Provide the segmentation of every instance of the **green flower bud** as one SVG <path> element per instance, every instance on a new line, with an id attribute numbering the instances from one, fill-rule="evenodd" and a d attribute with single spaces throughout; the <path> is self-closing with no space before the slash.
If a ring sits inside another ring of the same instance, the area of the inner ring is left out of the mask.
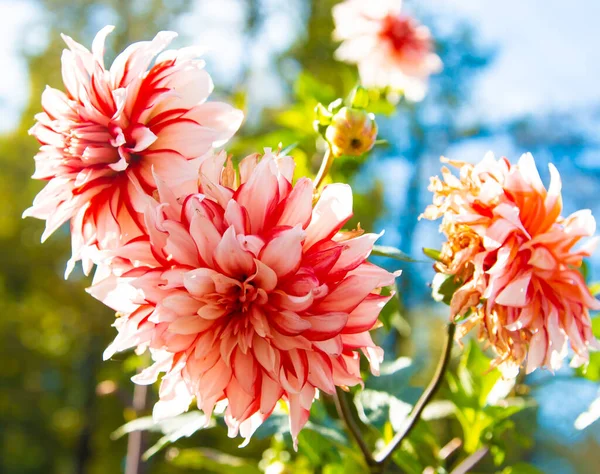
<path id="1" fill-rule="evenodd" d="M 333 155 L 337 157 L 343 155 L 356 156 L 360 156 L 372 149 L 375 143 L 378 130 L 374 115 L 363 110 L 346 107 L 342 107 L 332 118 L 331 123 L 326 130 L 325 136 L 331 147 Z"/>

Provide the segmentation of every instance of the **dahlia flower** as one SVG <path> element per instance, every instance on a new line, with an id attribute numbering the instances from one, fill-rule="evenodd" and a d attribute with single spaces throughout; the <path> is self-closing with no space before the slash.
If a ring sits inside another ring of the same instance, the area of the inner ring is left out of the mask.
<path id="1" fill-rule="evenodd" d="M 203 155 L 212 147 L 226 142 L 239 127 L 243 117 L 241 112 L 224 103 L 206 101 L 213 88 L 211 78 L 203 68 L 204 63 L 196 58 L 202 52 L 197 48 L 163 51 L 177 33 L 162 31 L 151 41 L 138 42 L 130 46 L 117 57 L 109 70 L 104 67 L 104 40 L 114 27 L 108 25 L 98 33 L 90 51 L 67 36 L 62 36 L 68 47 L 62 54 L 62 70 L 65 92 L 47 87 L 42 96 L 43 112 L 36 115 L 37 122 L 30 131 L 42 145 L 36 157 L 36 171 L 32 178 L 49 181 L 24 215 L 47 220 L 42 242 L 65 222 L 71 220 L 72 257 L 67 267 L 67 275 L 76 261 L 83 259 L 84 270 L 87 274 L 92 266 L 93 255 L 98 249 L 111 248 L 142 234 L 142 214 L 145 194 L 151 194 L 156 188 L 155 175 L 166 182 L 195 181 L 197 166 L 188 161 Z"/>
<path id="2" fill-rule="evenodd" d="M 477 165 L 445 160 L 460 171 L 460 178 L 455 177 L 446 167 L 442 169 L 443 179 L 432 178 L 430 189 L 434 193 L 433 204 L 426 209 L 424 216 L 429 219 L 443 218 L 440 229 L 448 239 L 441 251 L 441 260 L 436 266 L 437 271 L 451 276 L 459 287 L 451 298 L 451 315 L 453 319 L 464 320 L 457 330 L 460 337 L 477 325 L 480 338 L 488 342 L 498 355 L 495 364 L 511 374 L 526 360 L 527 374 L 539 367 L 558 369 L 567 355 L 569 342 L 574 354 L 571 365 L 578 366 L 589 360 L 588 350 L 600 347 L 592 332 L 589 310 L 600 310 L 600 302 L 592 296 L 579 270 L 584 257 L 590 257 L 597 239 L 580 240 L 594 234 L 597 225 L 589 210 L 582 210 L 562 218 L 561 182 L 558 170 L 550 163 L 551 182 L 548 190 L 544 187 L 531 154 L 524 154 L 514 166 L 505 157 L 497 160 L 490 153 Z"/>
<path id="3" fill-rule="evenodd" d="M 407 99 L 415 101 L 422 100 L 426 92 L 428 76 L 440 71 L 442 64 L 440 59 L 433 51 L 433 42 L 429 30 L 424 26 L 418 24 L 415 19 L 402 13 L 402 0 L 347 0 L 333 7 L 333 14 L 335 25 L 334 38 L 343 42 L 335 53 L 338 60 L 358 65 L 359 73 L 362 84 L 367 87 L 389 87 L 403 91 Z"/>
<path id="4" fill-rule="evenodd" d="M 360 385 L 359 349 L 369 358 L 372 371 L 376 373 L 383 354 L 370 337 L 369 331 L 378 325 L 378 315 L 390 296 L 380 295 L 379 288 L 393 283 L 394 275 L 365 261 L 378 235 L 339 231 L 352 214 L 352 193 L 348 184 L 327 185 L 313 209 L 313 183 L 302 177 L 292 187 L 293 159 L 266 151 L 265 156 L 251 155 L 240 162 L 238 175 L 224 153 L 209 156 L 201 163 L 199 185 L 195 194 L 158 182 L 158 201 L 149 200 L 145 218 L 149 233 L 117 249 L 105 252 L 113 273 L 98 272 L 89 293 L 120 313 L 115 324 L 119 334 L 105 353 L 106 358 L 129 348 L 149 348 L 155 363 L 133 379 L 138 384 L 154 383 L 160 372 L 165 372 L 159 390 L 160 400 L 154 407 L 154 417 L 174 416 L 187 410 L 194 397 L 199 408 L 209 416 L 218 402 L 227 405 L 225 416 L 232 437 L 240 433 L 247 441 L 256 428 L 270 415 L 280 398 L 287 402 L 293 440 L 307 421 L 317 389 L 333 395 L 336 386 Z"/>

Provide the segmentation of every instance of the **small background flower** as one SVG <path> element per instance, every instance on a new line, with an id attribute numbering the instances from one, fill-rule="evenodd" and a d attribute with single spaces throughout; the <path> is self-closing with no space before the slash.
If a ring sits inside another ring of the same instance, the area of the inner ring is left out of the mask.
<path id="1" fill-rule="evenodd" d="M 440 59 L 433 51 L 433 40 L 428 29 L 402 11 L 402 2 L 398 0 L 347 0 L 334 7 L 333 13 L 335 24 L 334 38 L 343 42 L 335 53 L 338 60 L 357 64 L 362 84 L 366 87 L 392 88 L 403 92 L 408 100 L 418 101 L 424 98 L 427 87 L 428 76 L 440 71 L 442 64 Z"/>

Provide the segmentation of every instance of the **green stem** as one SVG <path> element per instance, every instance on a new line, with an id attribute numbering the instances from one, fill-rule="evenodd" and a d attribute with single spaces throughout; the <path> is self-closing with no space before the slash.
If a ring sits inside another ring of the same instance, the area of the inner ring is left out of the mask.
<path id="1" fill-rule="evenodd" d="M 382 466 L 381 473 L 389 461 L 394 453 L 401 445 L 404 439 L 406 439 L 418 422 L 425 408 L 438 391 L 443 381 L 445 373 L 449 365 L 452 346 L 456 327 L 454 323 L 449 323 L 447 327 L 447 337 L 442 355 L 433 378 L 414 407 L 410 416 L 403 427 L 380 453 L 374 456 L 376 463 Z"/>
<path id="2" fill-rule="evenodd" d="M 314 182 L 315 190 L 320 190 L 329 171 L 332 165 L 334 160 L 334 156 L 331 150 L 331 146 L 328 144 L 327 148 L 323 157 L 321 165 Z"/>
<path id="3" fill-rule="evenodd" d="M 456 327 L 454 323 L 449 323 L 447 327 L 447 336 L 441 357 L 432 380 L 415 405 L 410 416 L 403 427 L 379 454 L 373 455 L 364 439 L 351 411 L 345 392 L 337 386 L 334 399 L 338 413 L 350 434 L 357 443 L 370 470 L 371 474 L 379 474 L 383 473 L 394 452 L 400 447 L 402 443 L 410 434 L 420 419 L 422 412 L 435 395 L 441 386 L 450 361 L 453 342 Z"/>
<path id="4" fill-rule="evenodd" d="M 361 432 L 354 418 L 350 408 L 346 394 L 343 390 L 336 386 L 336 393 L 334 397 L 336 408 L 340 417 L 343 421 L 348 431 L 354 439 L 359 447 L 368 466 L 372 467 L 376 465 L 376 463 L 370 450 L 362 436 Z"/>
<path id="5" fill-rule="evenodd" d="M 472 470 L 474 466 L 482 460 L 486 456 L 489 451 L 489 446 L 485 446 L 480 449 L 472 454 L 461 462 L 457 467 L 452 470 L 450 474 L 466 474 Z"/>

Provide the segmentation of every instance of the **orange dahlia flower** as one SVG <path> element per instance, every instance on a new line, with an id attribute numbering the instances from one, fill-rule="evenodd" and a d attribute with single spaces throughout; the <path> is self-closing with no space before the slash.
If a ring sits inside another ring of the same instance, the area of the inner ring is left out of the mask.
<path id="1" fill-rule="evenodd" d="M 590 256 L 596 243 L 596 238 L 581 243 L 582 238 L 593 236 L 597 225 L 589 210 L 582 210 L 562 218 L 561 178 L 555 167 L 550 165 L 551 182 L 548 190 L 544 187 L 531 154 L 524 154 L 514 166 L 505 157 L 497 160 L 490 153 L 477 165 L 444 160 L 461 171 L 458 178 L 446 168 L 442 168 L 442 179 L 432 177 L 430 189 L 434 193 L 433 204 L 428 207 L 423 216 L 429 219 L 443 218 L 440 229 L 446 238 L 436 270 L 451 276 L 459 286 L 451 299 L 451 315 L 453 319 L 464 319 L 458 330 L 459 338 L 475 326 L 479 329 L 479 337 L 489 343 L 498 355 L 496 364 L 512 372 L 525 361 L 528 374 L 540 366 L 558 370 L 567 354 L 569 343 L 574 353 L 571 365 L 578 366 L 589 360 L 588 350 L 599 348 L 598 341 L 593 337 L 589 311 L 600 309 L 600 302 L 590 294 L 580 270 L 583 258 Z"/>

